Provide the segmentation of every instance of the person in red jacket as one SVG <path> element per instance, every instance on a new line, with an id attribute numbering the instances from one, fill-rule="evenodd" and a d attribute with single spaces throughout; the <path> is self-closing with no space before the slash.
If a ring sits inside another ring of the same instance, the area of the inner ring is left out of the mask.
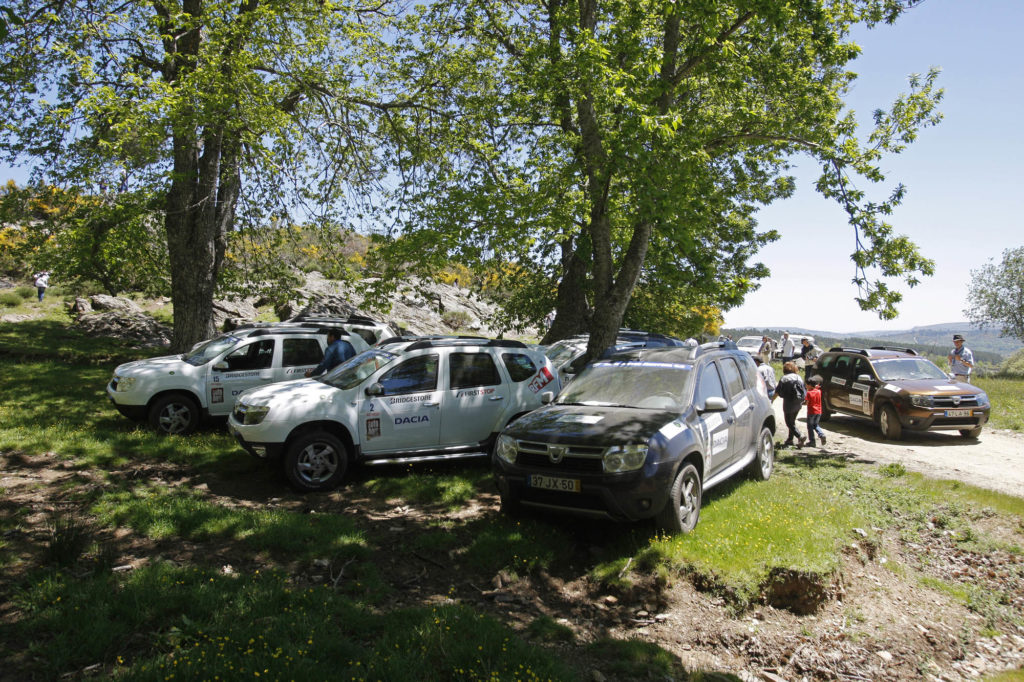
<path id="1" fill-rule="evenodd" d="M 821 386 L 823 379 L 820 375 L 814 375 L 808 379 L 805 400 L 809 443 L 811 447 L 815 447 L 815 435 L 817 434 L 820 438 L 823 447 L 826 443 L 826 435 L 819 425 L 822 413 L 822 397 Z"/>

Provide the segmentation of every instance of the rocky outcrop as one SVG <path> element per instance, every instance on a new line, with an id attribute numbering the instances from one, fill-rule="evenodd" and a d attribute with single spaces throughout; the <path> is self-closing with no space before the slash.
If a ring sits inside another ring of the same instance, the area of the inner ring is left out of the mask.
<path id="1" fill-rule="evenodd" d="M 143 310 L 133 301 L 123 297 L 111 296 L 103 294 L 98 294 L 90 297 L 89 302 L 94 310 L 99 311 L 117 311 L 135 314 L 143 314 Z"/>
<path id="2" fill-rule="evenodd" d="M 81 331 L 91 336 L 114 337 L 136 341 L 142 346 L 160 348 L 169 346 L 171 341 L 171 330 L 152 317 L 141 312 L 130 312 L 116 310 L 105 312 L 79 315 L 78 324 Z"/>
<path id="3" fill-rule="evenodd" d="M 214 325 L 216 329 L 230 330 L 245 322 L 254 321 L 258 314 L 257 309 L 249 299 L 241 300 L 214 300 L 213 307 Z"/>

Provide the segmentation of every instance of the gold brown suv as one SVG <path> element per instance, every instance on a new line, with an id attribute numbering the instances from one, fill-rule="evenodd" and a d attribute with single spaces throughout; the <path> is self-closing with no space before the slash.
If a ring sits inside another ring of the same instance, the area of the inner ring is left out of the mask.
<path id="1" fill-rule="evenodd" d="M 870 418 L 878 424 L 884 438 L 899 439 L 904 431 L 957 430 L 964 437 L 977 438 L 988 420 L 991 406 L 987 394 L 976 386 L 956 382 L 936 365 L 909 348 L 880 347 L 862 348 L 834 347 L 820 357 L 811 373 L 822 376 L 823 422 L 834 412 Z"/>

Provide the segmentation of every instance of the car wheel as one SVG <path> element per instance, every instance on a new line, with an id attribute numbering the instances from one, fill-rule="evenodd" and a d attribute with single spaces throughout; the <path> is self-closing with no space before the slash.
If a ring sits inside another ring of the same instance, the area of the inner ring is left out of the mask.
<path id="1" fill-rule="evenodd" d="M 774 465 L 774 437 L 771 431 L 768 427 L 763 427 L 760 434 L 757 444 L 757 454 L 754 460 L 749 465 L 748 470 L 751 476 L 757 480 L 765 481 L 769 479 L 773 471 Z"/>
<path id="2" fill-rule="evenodd" d="M 977 427 L 972 429 L 963 429 L 959 430 L 960 435 L 964 437 L 964 438 L 975 439 L 979 437 L 982 431 L 982 426 Z"/>
<path id="3" fill-rule="evenodd" d="M 169 394 L 158 399 L 151 405 L 148 415 L 148 421 L 152 428 L 166 434 L 185 435 L 192 433 L 198 426 L 200 415 L 199 409 L 194 399 L 182 394 Z"/>
<path id="4" fill-rule="evenodd" d="M 887 405 L 882 408 L 879 417 L 879 425 L 883 437 L 890 440 L 899 440 L 902 434 L 902 428 L 895 410 L 891 406 Z"/>
<path id="5" fill-rule="evenodd" d="M 283 464 L 285 476 L 291 485 L 301 492 L 313 492 L 329 490 L 338 486 L 347 471 L 348 461 L 348 450 L 341 440 L 327 431 L 315 430 L 299 437 L 288 447 Z"/>
<path id="6" fill-rule="evenodd" d="M 683 467 L 674 480 L 669 492 L 669 498 L 656 519 L 658 527 L 667 531 L 682 533 L 687 533 L 693 530 L 697 524 L 701 508 L 702 486 L 700 475 L 692 464 L 688 464 Z"/>

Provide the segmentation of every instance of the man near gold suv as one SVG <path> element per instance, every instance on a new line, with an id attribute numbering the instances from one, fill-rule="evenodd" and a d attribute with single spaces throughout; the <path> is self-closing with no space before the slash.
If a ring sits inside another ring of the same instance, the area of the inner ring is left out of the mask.
<path id="1" fill-rule="evenodd" d="M 972 351 L 965 346 L 963 335 L 957 334 L 953 335 L 954 348 L 949 352 L 948 359 L 950 366 L 950 370 L 957 382 L 970 383 L 970 375 L 974 365 L 974 360 Z"/>

